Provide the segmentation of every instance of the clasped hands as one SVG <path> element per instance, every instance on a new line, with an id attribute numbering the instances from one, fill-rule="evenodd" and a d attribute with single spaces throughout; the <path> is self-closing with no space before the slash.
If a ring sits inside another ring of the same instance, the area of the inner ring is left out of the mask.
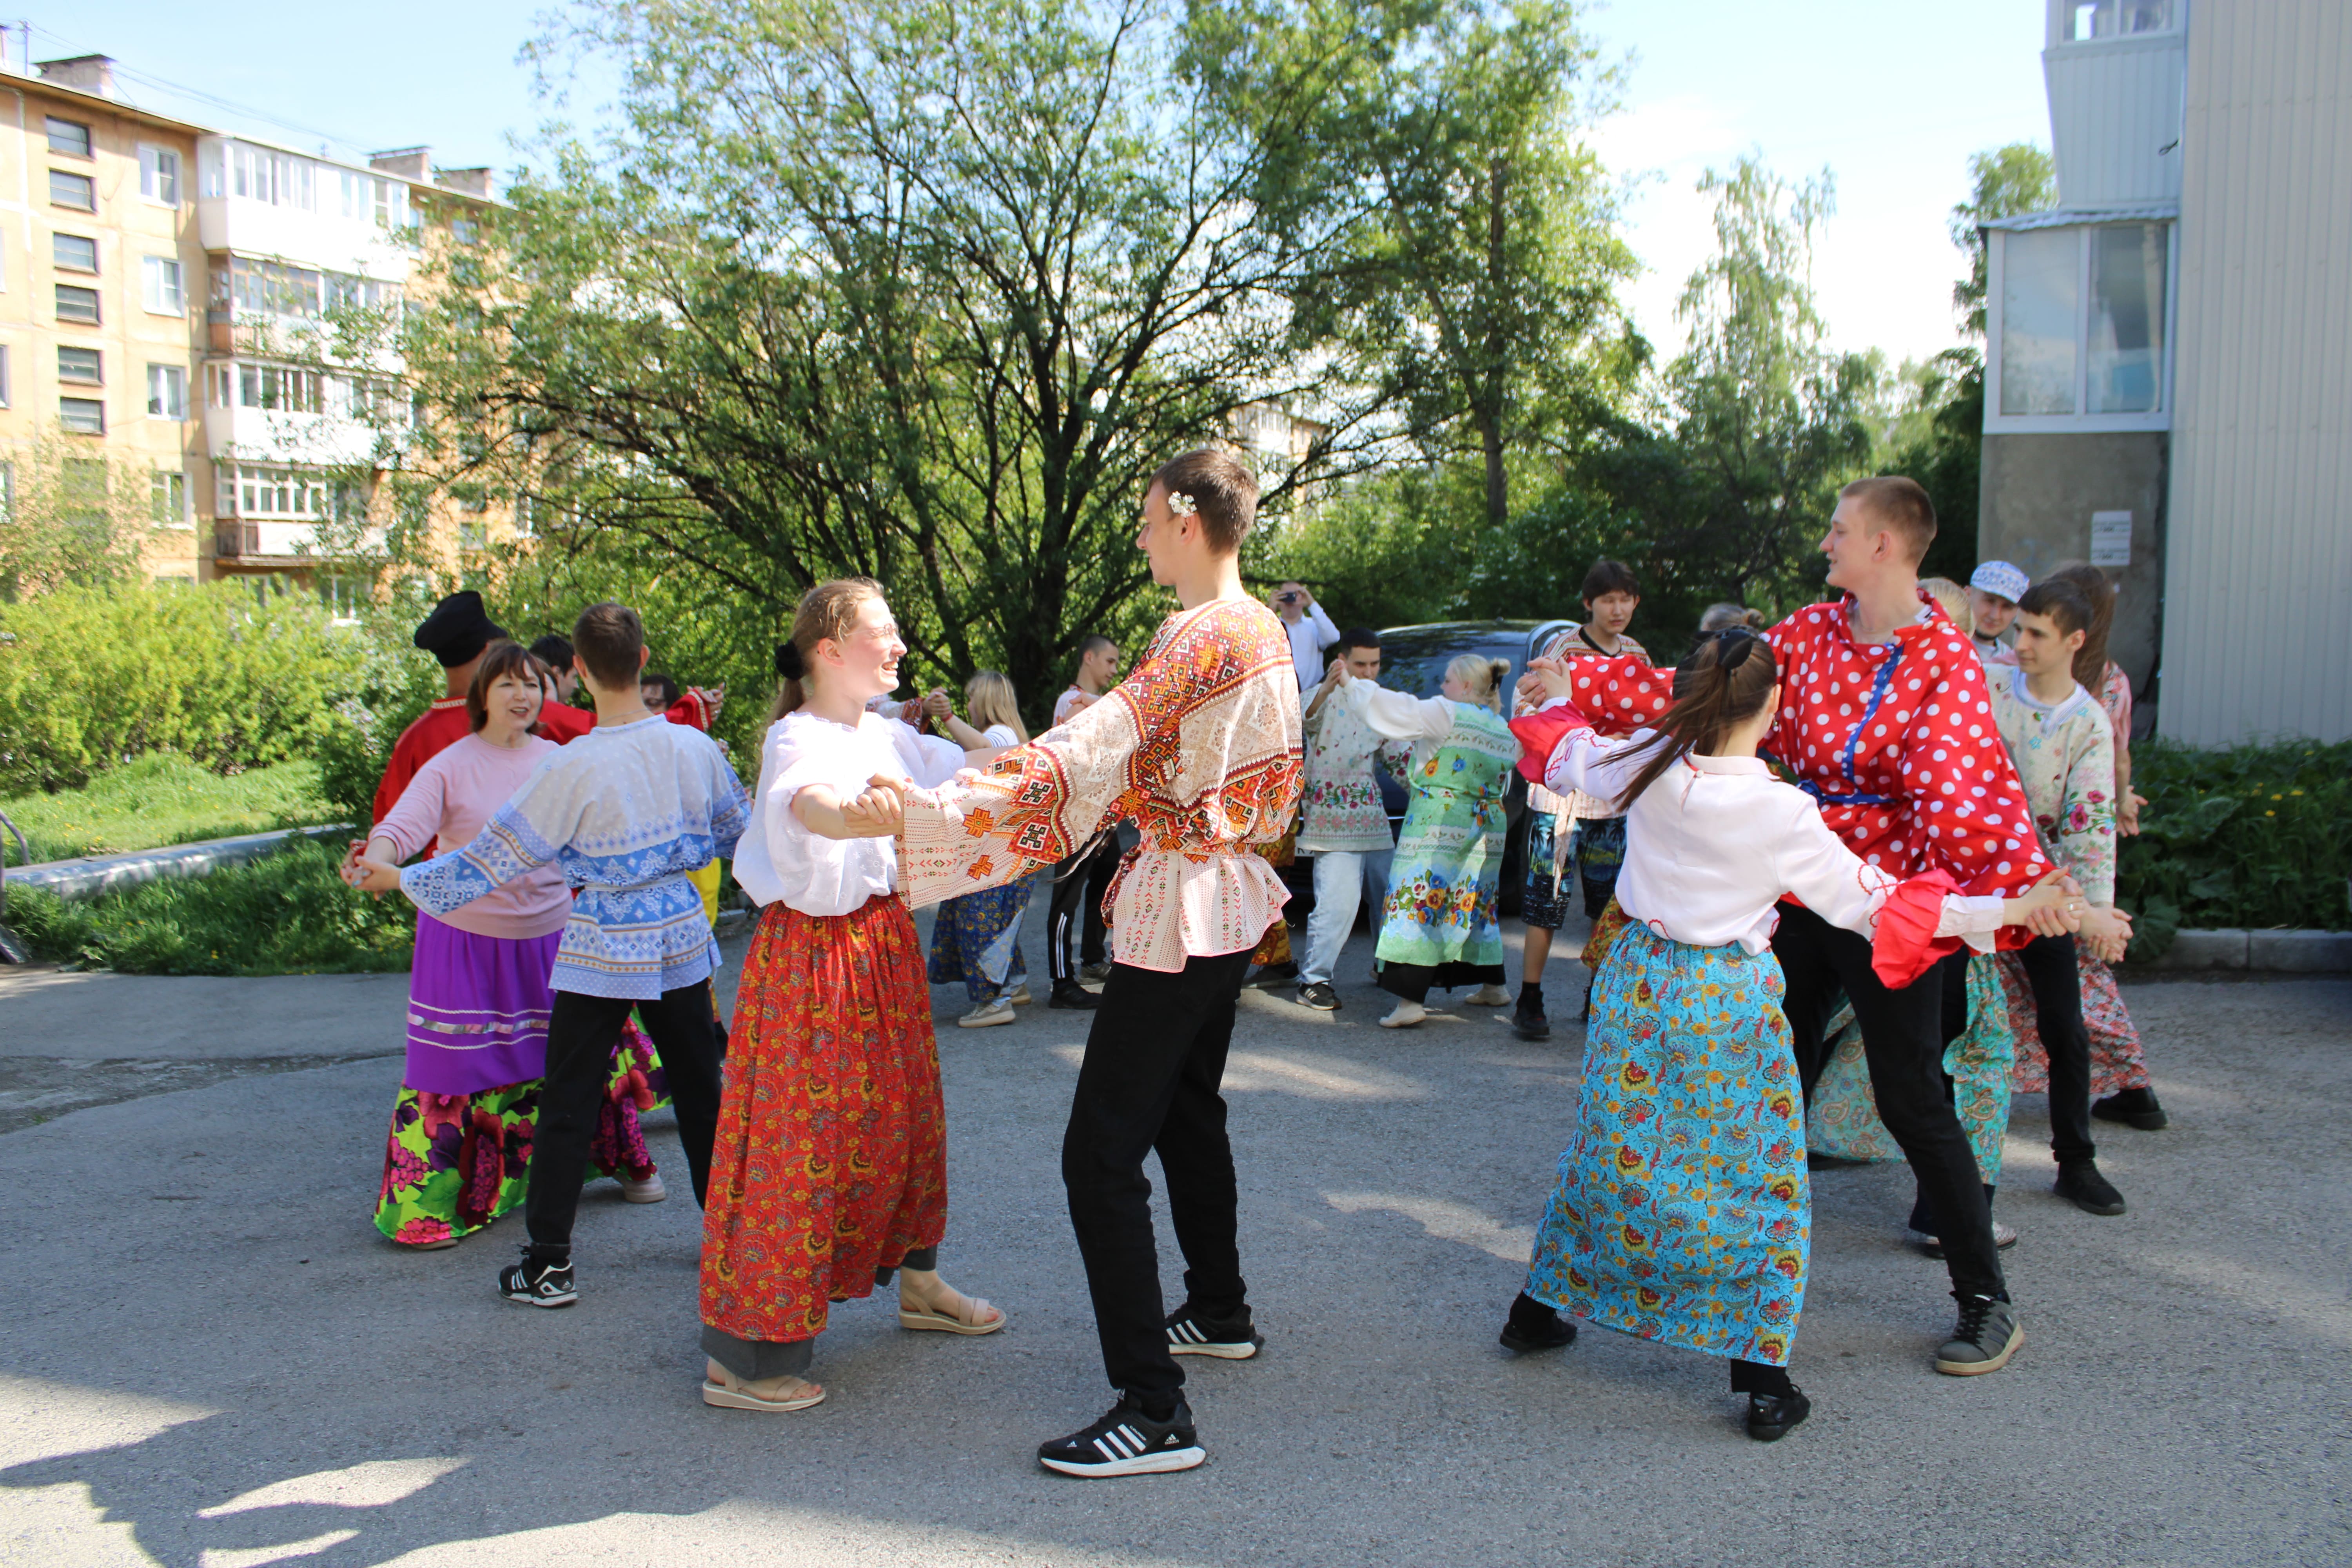
<path id="1" fill-rule="evenodd" d="M 845 798 L 828 785 L 813 784 L 800 790 L 792 800 L 792 811 L 803 825 L 818 836 L 836 839 L 893 837 L 904 826 L 906 780 L 877 773 L 870 777 L 862 792 Z"/>
<path id="2" fill-rule="evenodd" d="M 350 841 L 347 853 L 339 869 L 343 881 L 356 889 L 378 895 L 401 890 L 399 868 L 393 860 L 367 856 L 366 850 L 372 847 L 369 840 L 354 839 Z"/>

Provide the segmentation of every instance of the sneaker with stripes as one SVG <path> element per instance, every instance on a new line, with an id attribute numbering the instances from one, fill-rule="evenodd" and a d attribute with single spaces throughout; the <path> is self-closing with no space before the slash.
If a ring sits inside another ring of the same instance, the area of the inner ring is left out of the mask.
<path id="1" fill-rule="evenodd" d="M 1203 1316 L 1188 1301 L 1166 1319 L 1170 1353 L 1179 1355 L 1202 1355 L 1228 1360 L 1244 1360 L 1253 1358 L 1265 1342 L 1263 1334 L 1255 1330 L 1245 1308 L 1242 1316 L 1232 1320 L 1217 1320 Z"/>
<path id="2" fill-rule="evenodd" d="M 1091 1478 L 1106 1478 L 1189 1469 L 1202 1464 L 1207 1456 L 1198 1441 L 1189 1406 L 1180 1399 L 1167 1421 L 1152 1421 L 1130 1392 L 1102 1418 L 1083 1430 L 1039 1447 L 1040 1464 L 1061 1474 Z"/>

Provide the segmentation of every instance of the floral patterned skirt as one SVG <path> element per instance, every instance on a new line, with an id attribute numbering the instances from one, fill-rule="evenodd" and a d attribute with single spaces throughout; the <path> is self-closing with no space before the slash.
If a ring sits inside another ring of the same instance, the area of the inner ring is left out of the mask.
<path id="1" fill-rule="evenodd" d="M 525 1196 L 541 1079 L 447 1095 L 404 1087 L 395 1100 L 374 1219 L 378 1230 L 394 1241 L 411 1246 L 466 1237 L 520 1205 Z M 651 1042 L 630 1020 L 615 1047 L 611 1074 L 589 1153 L 593 1175 L 644 1178 L 655 1171 L 640 1129 L 639 1116 L 667 1101 L 662 1067 Z"/>
<path id="2" fill-rule="evenodd" d="M 1780 1010 L 1782 974 L 1770 952 L 1750 957 L 1737 946 L 1694 948 L 1630 924 L 1615 939 L 1597 980 L 1587 1036 L 1578 1121 L 1538 1234 L 1527 1293 L 1599 1325 L 1720 1356 L 1785 1366 L 1801 1317 L 1809 1252 L 1810 1205 L 1800 1089 L 1788 1026 Z"/>
<path id="3" fill-rule="evenodd" d="M 975 1005 L 992 1000 L 1026 978 L 1025 959 L 1019 948 L 1019 935 L 1033 892 L 1033 878 L 1023 876 L 1005 885 L 946 900 L 938 908 L 929 957 L 929 980 L 936 985 L 962 981 L 970 1002 Z"/>
<path id="4" fill-rule="evenodd" d="M 1952 1084 L 1954 1105 L 1985 1184 L 1999 1186 L 2010 1110 L 2011 1066 L 2017 1048 L 1994 955 L 1970 954 L 1967 968 L 1968 1028 L 1946 1048 L 1943 1067 Z M 1873 1163 L 1898 1162 L 1906 1157 L 1878 1117 L 1860 1031 L 1849 1004 L 1833 1016 L 1825 1032 L 1832 1047 L 1814 1090 L 1808 1123 L 1808 1145 L 1812 1151 L 1845 1160 Z"/>
<path id="5" fill-rule="evenodd" d="M 944 1110 L 921 946 L 902 897 L 876 897 L 844 917 L 810 917 L 778 900 L 764 909 L 742 967 L 709 1182 L 700 1279 L 702 1322 L 742 1342 L 780 1342 L 812 1340 L 825 1329 L 829 1302 L 870 1295 L 877 1268 L 898 1267 L 908 1252 L 937 1246 L 944 1234 L 947 1208 Z"/>
<path id="6" fill-rule="evenodd" d="M 2090 1043 L 2091 1094 L 2103 1097 L 2128 1089 L 2152 1087 L 2141 1038 L 2125 1004 L 2111 967 L 2077 946 L 2083 1016 Z M 2018 1092 L 2047 1092 L 2049 1058 L 2039 1035 L 2037 1010 L 2021 961 L 2006 953 L 2000 955 L 2000 977 L 2016 1041 L 2012 1085 Z"/>
<path id="7" fill-rule="evenodd" d="M 1252 963 L 1258 966 L 1278 966 L 1294 963 L 1286 920 L 1278 918 L 1268 929 L 1252 954 Z M 1251 850 L 1276 868 L 1288 868 L 1296 863 L 1297 827 L 1295 824 L 1280 839 L 1272 843 L 1257 843 L 1250 846 Z"/>

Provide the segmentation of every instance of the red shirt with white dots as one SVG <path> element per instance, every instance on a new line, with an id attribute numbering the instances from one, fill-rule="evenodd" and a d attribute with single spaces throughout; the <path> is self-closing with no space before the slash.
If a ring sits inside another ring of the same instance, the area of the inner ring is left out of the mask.
<path id="1" fill-rule="evenodd" d="M 1882 644 L 1860 646 L 1851 635 L 1847 601 L 1817 605 L 1796 612 L 1766 633 L 1780 667 L 1783 705 L 1760 747 L 1819 802 L 1826 822 L 1861 859 L 1903 878 L 1940 868 L 1969 895 L 2021 896 L 2052 871 L 2038 845 L 2022 788 L 1994 721 L 1984 672 L 1968 640 L 1922 591 L 1925 615 Z M 1654 721 L 1671 700 L 1672 671 L 1643 668 L 1633 660 L 1580 659 L 1572 700 L 1603 730 L 1622 733 Z M 2032 935 L 2024 926 L 2004 926 L 2000 945 L 2020 946 Z"/>

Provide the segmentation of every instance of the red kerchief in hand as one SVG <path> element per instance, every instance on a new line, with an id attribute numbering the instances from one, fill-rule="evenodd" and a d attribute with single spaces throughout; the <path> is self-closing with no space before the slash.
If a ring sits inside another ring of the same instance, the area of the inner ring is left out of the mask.
<path id="1" fill-rule="evenodd" d="M 1517 765 L 1519 773 L 1532 783 L 1542 784 L 1549 760 L 1562 738 L 1574 729 L 1591 729 L 1591 721 L 1569 701 L 1507 721 L 1510 728 L 1524 748 Z"/>
<path id="2" fill-rule="evenodd" d="M 1873 942 L 1873 969 L 1881 983 L 1896 990 L 1916 983 L 1944 957 L 1960 948 L 1958 939 L 1937 937 L 1944 899 L 1961 890 L 1952 878 L 1940 868 L 1932 868 L 1898 884 L 1881 910 Z"/>

